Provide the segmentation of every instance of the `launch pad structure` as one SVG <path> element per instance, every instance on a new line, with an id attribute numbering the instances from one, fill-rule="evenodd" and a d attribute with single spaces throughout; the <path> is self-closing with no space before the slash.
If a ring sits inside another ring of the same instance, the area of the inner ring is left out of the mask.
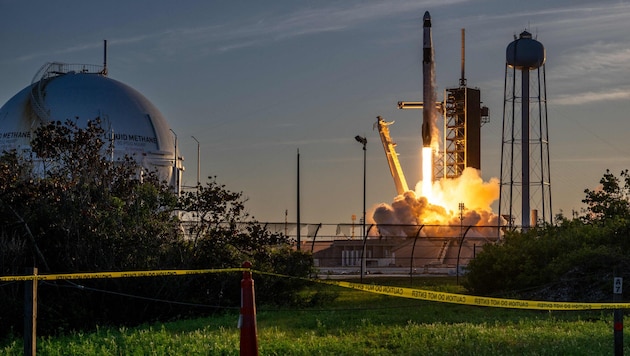
<path id="1" fill-rule="evenodd" d="M 447 88 L 444 93 L 443 101 L 435 101 L 434 108 L 444 117 L 443 136 L 443 152 L 433 152 L 433 168 L 432 177 L 433 181 L 444 178 L 453 179 L 461 176 L 465 168 L 470 167 L 481 170 L 481 127 L 489 121 L 489 109 L 481 104 L 481 89 L 468 87 L 465 75 L 465 30 L 461 29 L 461 75 L 458 87 Z M 389 166 L 399 195 L 405 192 L 401 188 L 405 179 L 395 151 L 395 145 L 390 136 L 388 126 L 394 122 L 387 123 L 379 115 L 377 124 Z M 415 101 L 398 101 L 398 109 L 424 109 L 426 103 Z"/>
<path id="2" fill-rule="evenodd" d="M 443 162 L 442 169 L 437 164 L 433 177 L 453 179 L 461 176 L 465 168 L 470 167 L 481 170 L 481 127 L 489 121 L 489 108 L 482 106 L 480 89 L 468 87 L 465 75 L 465 29 L 461 29 L 461 72 L 459 87 L 445 89 L 443 106 L 444 128 L 444 150 L 441 162 Z"/>
<path id="3" fill-rule="evenodd" d="M 488 121 L 488 107 L 481 106 L 480 89 L 470 88 L 464 85 L 457 88 L 450 88 L 445 90 L 444 111 L 444 139 L 443 168 L 441 176 L 438 171 L 433 174 L 438 178 L 456 178 L 462 175 L 465 168 L 470 167 L 481 170 L 481 126 Z"/>
<path id="4" fill-rule="evenodd" d="M 530 198 L 539 195 L 541 202 L 542 221 L 546 221 L 551 211 L 551 199 L 549 177 L 549 159 L 546 112 L 546 92 L 544 68 L 545 54 L 544 47 L 532 38 L 531 34 L 525 32 L 508 47 L 506 59 L 506 83 L 505 90 L 499 216 L 508 222 L 505 226 L 500 220 L 493 226 L 464 225 L 464 204 L 460 203 L 460 225 L 419 225 L 411 226 L 376 224 L 369 226 L 377 228 L 378 238 L 368 238 L 368 234 L 358 241 L 353 237 L 344 239 L 336 238 L 330 243 L 312 238 L 311 248 L 317 268 L 323 273 L 344 274 L 371 272 L 377 274 L 417 273 L 432 274 L 459 274 L 484 246 L 499 241 L 504 230 L 515 228 L 515 218 L 521 217 L 521 226 L 524 230 L 538 223 L 538 210 L 533 210 L 530 223 Z M 424 18 L 425 29 L 423 55 L 424 93 L 422 102 L 399 101 L 398 109 L 423 109 L 422 136 L 423 151 L 431 151 L 433 172 L 423 172 L 425 179 L 455 179 L 461 177 L 467 168 L 481 169 L 481 127 L 489 121 L 489 110 L 481 103 L 481 90 L 467 86 L 465 74 L 465 32 L 462 28 L 462 56 L 459 86 L 445 89 L 442 101 L 438 101 L 435 94 L 430 15 L 426 12 Z M 388 127 L 392 124 L 379 115 L 376 123 L 398 195 L 403 194 L 409 189 Z M 436 122 L 439 112 L 443 117 L 443 137 L 438 132 Z M 515 206 L 519 199 L 522 204 L 522 215 L 518 216 Z M 521 169 L 517 164 L 516 153 L 521 153 Z M 530 159 L 535 167 L 530 169 Z M 337 226 L 338 233 L 344 229 Z M 530 88 L 535 94 L 530 96 Z M 438 147 L 444 148 L 438 153 Z"/>

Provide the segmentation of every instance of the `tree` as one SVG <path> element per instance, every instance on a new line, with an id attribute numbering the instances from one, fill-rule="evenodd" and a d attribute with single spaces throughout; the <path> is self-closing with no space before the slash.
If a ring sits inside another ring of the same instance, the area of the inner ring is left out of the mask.
<path id="1" fill-rule="evenodd" d="M 262 226 L 245 211 L 245 201 L 242 192 L 233 192 L 217 182 L 215 177 L 210 177 L 206 185 L 199 185 L 196 190 L 182 193 L 179 209 L 189 217 L 183 225 L 186 232 L 191 254 L 190 266 L 194 268 L 227 268 L 241 265 L 245 261 L 250 261 L 256 270 L 280 274 L 286 274 L 296 277 L 308 277 L 315 271 L 311 254 L 294 250 L 292 240 L 280 233 L 271 232 Z M 257 300 L 266 303 L 287 303 L 295 300 L 296 296 L 295 291 L 300 289 L 306 283 L 301 279 L 286 280 L 275 277 L 257 276 Z M 200 283 L 220 286 L 206 296 L 213 302 L 238 301 L 240 297 L 237 280 L 225 275 L 213 275 L 202 278 Z"/>
<path id="2" fill-rule="evenodd" d="M 31 145 L 34 156 L 25 158 L 24 166 L 31 167 L 30 177 L 24 190 L 14 194 L 21 194 L 22 205 L 14 207 L 29 225 L 34 239 L 44 255 L 37 262 L 50 270 L 45 272 L 70 272 L 82 270 L 113 270 L 154 267 L 167 253 L 154 256 L 147 251 L 158 245 L 173 243 L 177 238 L 176 219 L 171 213 L 177 203 L 177 197 L 164 183 L 160 182 L 154 172 L 147 172 L 130 157 L 112 161 L 104 152 L 114 147 L 105 147 L 105 132 L 97 119 L 86 122 L 86 128 L 81 128 L 76 121 L 50 122 L 38 128 Z"/>
<path id="3" fill-rule="evenodd" d="M 600 180 L 600 187 L 594 190 L 586 189 L 583 191 L 587 196 L 581 201 L 586 204 L 585 215 L 581 218 L 586 222 L 600 223 L 607 220 L 618 219 L 627 219 L 630 215 L 630 175 L 627 169 L 621 172 L 619 177 L 614 176 L 608 169 Z"/>
<path id="4" fill-rule="evenodd" d="M 152 172 L 144 170 L 130 157 L 112 161 L 106 153 L 111 147 L 106 146 L 105 133 L 97 119 L 88 121 L 83 128 L 74 120 L 47 123 L 37 128 L 31 143 L 31 154 L 7 153 L 0 158 L 0 211 L 2 218 L 0 228 L 0 247 L 12 258 L 0 261 L 3 274 L 21 274 L 25 266 L 38 266 L 41 273 L 69 273 L 83 271 L 108 271 L 142 269 L 152 269 L 181 264 L 181 252 L 184 246 L 178 234 L 176 215 L 171 214 L 177 203 L 177 196 Z M 93 281 L 44 283 L 40 289 L 41 314 L 56 318 L 40 318 L 40 328 L 44 331 L 65 325 L 79 327 L 98 321 L 109 322 L 138 321 L 150 314 L 133 302 L 125 303 L 118 298 L 90 290 L 124 291 L 128 293 L 141 289 L 149 295 L 173 296 L 172 290 L 156 293 L 162 286 L 154 281 L 103 281 Z M 16 292 L 10 290 L 0 296 L 0 306 Z M 62 293 L 60 287 L 79 287 L 83 289 L 65 289 Z M 8 327 L 11 323 L 1 323 Z"/>
<path id="5" fill-rule="evenodd" d="M 569 301 L 597 301 L 608 300 L 613 269 L 618 268 L 622 271 L 630 271 L 630 257 L 626 256 L 630 245 L 630 176 L 627 170 L 622 171 L 619 177 L 613 176 L 608 169 L 600 181 L 601 186 L 595 190 L 584 189 L 586 196 L 583 200 L 586 206 L 581 217 L 570 220 L 563 217 L 557 219 L 557 225 L 547 225 L 524 232 L 510 232 L 497 245 L 487 245 L 468 266 L 468 271 L 464 285 L 472 292 L 486 295 L 499 293 L 537 299 Z"/>
<path id="6" fill-rule="evenodd" d="M 63 122 L 50 122 L 36 128 L 31 153 L 6 152 L 0 156 L 0 269 L 3 275 L 21 274 L 25 266 L 38 266 L 42 273 L 60 273 L 137 270 L 239 267 L 248 258 L 256 268 L 271 271 L 289 270 L 292 263 L 295 276 L 308 276 L 313 267 L 311 255 L 293 252 L 290 239 L 280 234 L 271 233 L 246 214 L 242 194 L 229 191 L 213 179 L 193 192 L 185 193 L 180 197 L 153 172 L 139 166 L 132 156 L 114 160 L 107 154 L 112 149 L 98 118 L 79 125 L 80 119 Z M 43 282 L 39 290 L 40 310 L 40 332 L 56 332 L 62 329 L 79 329 L 100 324 L 135 324 L 145 321 L 197 313 L 199 309 L 154 300 L 238 306 L 240 275 L 217 275 L 182 277 Z M 0 336 L 12 329 L 20 330 L 21 310 L 20 286 L 16 284 L 0 289 Z M 258 300 L 290 300 L 296 295 L 299 284 L 284 284 L 283 294 L 257 294 Z M 194 223 L 185 224 L 179 219 L 187 213 L 196 215 Z"/>

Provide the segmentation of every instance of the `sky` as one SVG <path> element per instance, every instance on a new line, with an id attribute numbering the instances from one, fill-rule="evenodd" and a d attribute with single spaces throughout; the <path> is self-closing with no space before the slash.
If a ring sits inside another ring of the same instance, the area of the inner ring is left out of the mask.
<path id="1" fill-rule="evenodd" d="M 379 136 L 373 128 L 377 115 L 396 122 L 389 129 L 410 187 L 421 179 L 421 111 L 396 109 L 398 100 L 422 101 L 422 15 L 428 10 L 432 17 L 438 96 L 441 100 L 444 89 L 459 86 L 460 69 L 461 29 L 466 31 L 466 77 L 468 86 L 480 88 L 483 104 L 490 109 L 490 122 L 482 127 L 481 174 L 485 182 L 500 175 L 506 46 L 525 29 L 545 46 L 553 214 L 568 215 L 583 208 L 584 189 L 595 189 L 607 168 L 616 175 L 630 167 L 630 23 L 630 2 L 621 1 L 539 1 L 469 0 L 219 1 L 38 1 L 0 0 L 0 106 L 29 84 L 40 67 L 47 62 L 103 64 L 103 40 L 108 40 L 108 76 L 131 86 L 147 97 L 164 115 L 176 134 L 185 163 L 184 185 L 195 185 L 197 177 L 197 138 L 202 181 L 213 175 L 230 190 L 243 192 L 248 212 L 261 222 L 297 221 L 297 151 L 300 158 L 300 220 L 304 223 L 351 223 L 351 215 L 361 216 L 363 207 L 363 149 L 354 136 L 366 136 L 366 204 L 368 212 L 380 203 L 391 203 L 396 193 Z"/>

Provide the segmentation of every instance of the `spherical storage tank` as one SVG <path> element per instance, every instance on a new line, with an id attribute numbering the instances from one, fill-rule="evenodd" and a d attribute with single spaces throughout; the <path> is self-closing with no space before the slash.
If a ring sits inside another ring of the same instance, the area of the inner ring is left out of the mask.
<path id="1" fill-rule="evenodd" d="M 538 41 L 532 38 L 531 33 L 524 31 L 518 36 L 520 37 L 509 44 L 506 51 L 506 60 L 508 65 L 517 69 L 524 70 L 539 68 L 544 64 L 546 57 L 545 47 Z"/>
<path id="2" fill-rule="evenodd" d="M 138 163 L 149 170 L 157 169 L 160 176 L 179 191 L 180 174 L 183 169 L 179 160 L 175 161 L 176 141 L 165 118 L 155 106 L 138 91 L 120 82 L 107 77 L 106 67 L 57 63 L 48 63 L 42 67 L 33 80 L 32 84 L 20 91 L 0 108 L 0 151 L 15 149 L 19 151 L 29 150 L 35 128 L 43 122 L 51 120 L 64 122 L 68 119 L 76 120 L 83 127 L 88 121 L 100 118 L 108 139 L 114 138 L 114 159 L 129 155 L 135 158 Z"/>

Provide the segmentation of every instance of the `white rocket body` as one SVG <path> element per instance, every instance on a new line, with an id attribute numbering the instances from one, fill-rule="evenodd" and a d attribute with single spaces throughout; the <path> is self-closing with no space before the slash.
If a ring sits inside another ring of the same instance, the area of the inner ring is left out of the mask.
<path id="1" fill-rule="evenodd" d="M 428 11 L 426 11 L 423 18 L 423 116 L 422 131 L 423 147 L 431 147 L 432 127 L 434 123 L 436 95 L 433 82 L 434 64 L 434 54 L 432 42 L 431 17 Z"/>

